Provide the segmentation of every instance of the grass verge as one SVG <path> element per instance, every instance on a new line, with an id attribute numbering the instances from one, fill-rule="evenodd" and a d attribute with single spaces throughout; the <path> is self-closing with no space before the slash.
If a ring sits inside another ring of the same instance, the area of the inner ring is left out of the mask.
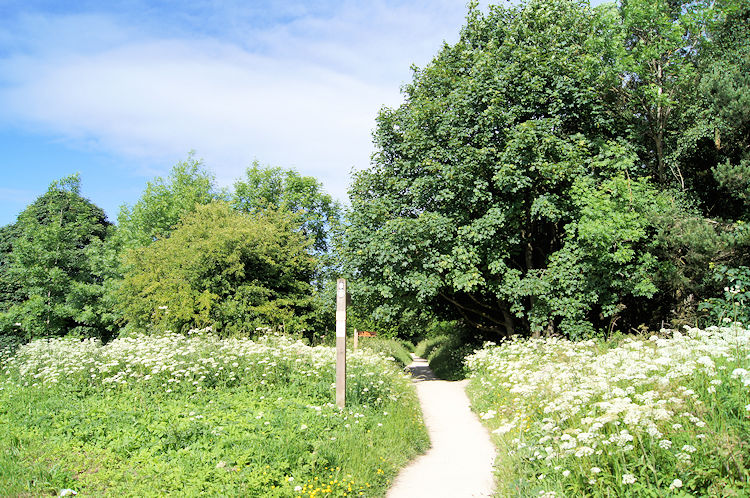
<path id="1" fill-rule="evenodd" d="M 348 355 L 347 409 L 333 406 L 334 349 L 309 346 L 280 337 L 258 342 L 246 340 L 220 340 L 206 333 L 188 335 L 171 334 L 157 337 L 142 336 L 116 340 L 103 347 L 95 341 L 58 340 L 38 341 L 20 348 L 14 356 L 4 360 L 0 369 L 0 487 L 7 496 L 54 495 L 69 487 L 82 496 L 120 495 L 125 496 L 202 495 L 225 496 L 382 496 L 399 469 L 429 445 L 416 398 L 409 382 L 391 360 L 365 350 Z"/>

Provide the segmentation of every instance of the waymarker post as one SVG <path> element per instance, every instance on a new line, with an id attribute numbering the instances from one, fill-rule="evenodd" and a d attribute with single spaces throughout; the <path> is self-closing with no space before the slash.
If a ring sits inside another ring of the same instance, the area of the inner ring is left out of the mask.
<path id="1" fill-rule="evenodd" d="M 347 284 L 345 279 L 337 279 L 337 286 L 336 315 L 336 404 L 341 408 L 345 408 L 346 376 L 346 310 L 348 302 Z"/>

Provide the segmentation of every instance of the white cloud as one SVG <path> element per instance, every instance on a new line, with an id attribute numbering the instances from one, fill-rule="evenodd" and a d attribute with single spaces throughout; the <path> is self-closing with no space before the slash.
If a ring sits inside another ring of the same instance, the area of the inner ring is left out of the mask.
<path id="1" fill-rule="evenodd" d="M 415 9 L 407 6 L 389 7 L 375 1 L 365 10 L 346 5 L 332 17 L 307 17 L 259 31 L 247 25 L 248 35 L 244 41 L 201 37 L 164 38 L 144 34 L 140 27 L 122 26 L 110 18 L 93 16 L 27 19 L 23 35 L 38 40 L 0 60 L 0 73 L 6 81 L 0 88 L 0 105 L 4 110 L 3 122 L 57 135 L 76 144 L 95 144 L 96 148 L 147 162 L 165 161 L 165 167 L 195 148 L 224 185 L 237 178 L 253 159 L 318 176 L 332 195 L 344 200 L 351 167 L 362 168 L 368 165 L 376 113 L 382 105 L 394 106 L 400 103 L 399 86 L 410 78 L 409 64 L 424 64 L 437 52 L 444 38 L 456 39 L 466 9 L 451 2 Z M 267 47 L 261 52 L 247 47 Z"/>

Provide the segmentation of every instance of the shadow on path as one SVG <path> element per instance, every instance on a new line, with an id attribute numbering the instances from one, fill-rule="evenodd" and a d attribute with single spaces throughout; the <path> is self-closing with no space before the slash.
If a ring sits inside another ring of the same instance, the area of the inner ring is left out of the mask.
<path id="1" fill-rule="evenodd" d="M 430 381 L 439 379 L 429 367 L 427 360 L 417 357 L 413 357 L 413 361 L 410 365 L 406 367 L 406 371 L 412 375 L 414 382 Z"/>

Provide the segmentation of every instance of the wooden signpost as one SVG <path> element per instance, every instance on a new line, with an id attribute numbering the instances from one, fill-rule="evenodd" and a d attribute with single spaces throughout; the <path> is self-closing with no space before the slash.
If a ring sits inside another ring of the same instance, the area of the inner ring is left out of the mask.
<path id="1" fill-rule="evenodd" d="M 348 302 L 348 296 L 346 283 L 346 279 L 337 279 L 337 286 L 336 313 L 336 346 L 337 350 L 336 357 L 336 404 L 341 408 L 345 408 L 346 376 L 346 310 Z"/>

